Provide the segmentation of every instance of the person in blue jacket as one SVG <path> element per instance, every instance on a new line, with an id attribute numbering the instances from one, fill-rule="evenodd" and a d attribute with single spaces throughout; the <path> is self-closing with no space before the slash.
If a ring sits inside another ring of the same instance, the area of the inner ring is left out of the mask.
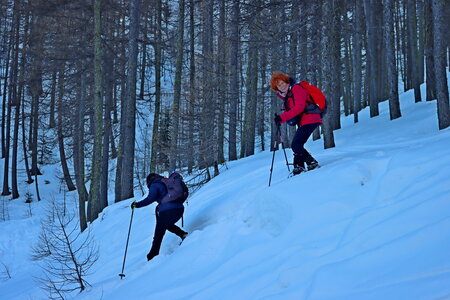
<path id="1" fill-rule="evenodd" d="M 166 185 L 162 182 L 163 177 L 155 173 L 150 173 L 146 179 L 149 190 L 147 197 L 140 202 L 133 201 L 131 205 L 131 209 L 144 207 L 156 201 L 158 204 L 156 208 L 156 226 L 151 249 L 147 256 L 147 260 L 149 261 L 159 254 L 162 241 L 165 234 L 166 230 L 175 234 L 184 240 L 188 233 L 179 228 L 175 223 L 178 222 L 183 215 L 184 211 L 184 207 L 182 203 L 176 202 L 171 202 L 161 203 L 161 201 L 167 193 Z"/>

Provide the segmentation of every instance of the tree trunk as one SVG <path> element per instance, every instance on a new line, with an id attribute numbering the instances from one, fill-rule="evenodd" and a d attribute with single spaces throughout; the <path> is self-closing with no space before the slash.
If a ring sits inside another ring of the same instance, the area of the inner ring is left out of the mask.
<path id="1" fill-rule="evenodd" d="M 432 4 L 432 0 L 425 0 L 424 8 L 425 20 L 425 51 L 424 49 L 426 64 L 426 101 L 430 101 L 437 98 L 436 87 L 436 83 L 434 63 L 434 53 L 433 40 L 434 42 L 433 33 L 433 23 Z"/>
<path id="2" fill-rule="evenodd" d="M 195 63 L 195 21 L 194 0 L 190 0 L 190 21 L 189 19 L 190 25 L 189 33 L 190 39 L 190 48 L 189 52 L 190 56 L 190 70 L 189 75 L 190 79 L 189 86 L 189 93 L 188 114 L 189 118 L 188 125 L 188 149 L 193 150 L 194 148 L 194 117 L 195 97 L 196 93 L 195 88 L 195 70 L 196 72 Z M 190 152 L 188 156 L 188 173 L 191 173 L 193 169 L 195 161 L 194 153 Z"/>
<path id="3" fill-rule="evenodd" d="M 100 194 L 100 186 L 102 162 L 102 147 L 103 125 L 103 105 L 102 84 L 103 80 L 102 67 L 102 53 L 101 36 L 102 32 L 101 17 L 101 0 L 95 0 L 94 5 L 94 67 L 95 71 L 94 76 L 94 101 L 93 105 L 94 119 L 94 140 L 92 161 L 91 174 L 91 182 L 90 186 L 88 210 L 90 211 L 90 217 L 89 221 L 94 221 L 98 216 L 101 211 Z"/>
<path id="4" fill-rule="evenodd" d="M 10 37 L 10 41 L 8 45 L 5 70 L 4 77 L 3 91 L 2 100 L 2 108 L 1 129 L 1 158 L 5 158 L 6 152 L 7 151 L 6 146 L 6 125 L 7 99 L 8 91 L 7 93 L 8 84 L 8 80 L 10 61 L 10 57 L 12 45 L 12 40 Z"/>
<path id="5" fill-rule="evenodd" d="M 113 108 L 114 86 L 114 74 L 115 70 L 114 61 L 114 52 L 109 49 L 105 49 L 105 54 L 103 58 L 105 82 L 105 95 L 104 99 L 105 103 L 104 108 L 104 131 L 102 153 L 102 167 L 100 187 L 100 199 L 101 211 L 108 206 L 108 198 L 109 176 L 110 147 L 111 145 L 111 152 L 114 153 L 114 139 L 112 129 L 112 124 L 111 115 Z M 108 37 L 112 39 L 114 34 L 110 24 L 105 30 Z"/>
<path id="6" fill-rule="evenodd" d="M 136 86 L 137 64 L 138 49 L 139 25 L 139 20 L 140 0 L 132 0 L 130 3 L 130 14 L 131 12 L 129 39 L 129 50 L 127 83 L 127 92 L 126 101 L 128 102 L 126 106 L 126 115 L 121 117 L 125 117 L 125 123 L 123 150 L 122 173 L 122 195 L 121 200 L 132 198 L 134 195 L 134 162 L 135 154 L 136 108 Z"/>
<path id="7" fill-rule="evenodd" d="M 118 147 L 117 156 L 116 168 L 115 185 L 115 203 L 122 201 L 122 176 L 123 154 L 124 132 L 125 124 L 124 126 L 125 118 L 123 117 L 126 113 L 126 107 L 127 103 L 126 98 L 126 80 L 122 80 L 120 87 L 120 117 L 120 130 Z M 119 65 L 119 74 L 125 74 L 126 70 L 126 61 L 125 59 L 126 55 L 124 46 L 120 47 L 121 57 L 122 58 Z M 122 39 L 126 39 L 125 26 L 125 19 L 121 25 L 120 35 Z M 123 15 L 122 17 L 124 20 L 125 18 Z"/>
<path id="8" fill-rule="evenodd" d="M 178 136 L 180 117 L 180 108 L 181 88 L 181 84 L 183 63 L 183 59 L 184 31 L 184 18 L 185 4 L 184 0 L 179 0 L 178 17 L 177 38 L 176 65 L 174 89 L 174 100 L 172 106 L 172 120 L 171 135 L 171 144 L 170 149 L 171 151 L 169 159 L 170 161 L 170 169 L 175 170 L 179 151 L 178 148 Z"/>
<path id="9" fill-rule="evenodd" d="M 368 95 L 370 107 L 370 117 L 374 117 L 379 115 L 379 110 L 377 98 L 377 75 L 376 68 L 377 54 L 376 27 L 374 7 L 373 0 L 364 0 L 364 6 L 366 19 L 367 35 L 367 59 L 369 71 L 368 76 L 369 81 L 368 85 L 369 91 Z"/>
<path id="10" fill-rule="evenodd" d="M 72 181 L 69 171 L 65 151 L 64 141 L 63 126 L 63 111 L 65 111 L 63 108 L 64 86 L 65 68 L 65 63 L 63 62 L 60 69 L 59 73 L 58 82 L 58 112 L 57 133 L 61 165 L 64 177 L 68 190 L 68 191 L 72 191 L 76 189 Z"/>
<path id="11" fill-rule="evenodd" d="M 437 110 L 439 129 L 441 130 L 450 126 L 450 120 L 449 97 L 447 80 L 446 63 L 447 50 L 446 39 L 446 34 L 445 30 L 447 30 L 445 16 L 445 9 L 448 4 L 446 0 L 432 0 L 434 45 L 434 63 L 436 74 Z"/>
<path id="12" fill-rule="evenodd" d="M 85 155 L 84 146 L 84 118 L 86 102 L 86 73 L 81 71 L 79 88 L 77 89 L 78 93 L 79 105 L 75 105 L 75 114 L 73 128 L 74 128 L 73 147 L 73 159 L 75 178 L 77 188 L 80 226 L 81 231 L 83 231 L 87 228 L 86 209 L 86 201 L 88 201 L 88 195 L 85 184 L 85 164 L 84 159 Z M 81 58 L 80 66 L 79 69 L 84 70 L 85 68 L 85 58 Z M 85 34 L 83 34 L 82 41 L 82 45 L 86 45 Z M 84 9 L 83 11 L 83 17 L 85 14 Z"/>
<path id="13" fill-rule="evenodd" d="M 56 93 L 57 87 L 56 89 L 57 79 L 57 72 L 55 71 L 53 71 L 52 76 L 51 94 L 50 103 L 50 111 L 49 124 L 49 128 L 55 128 L 56 124 L 55 119 L 55 109 L 56 97 Z"/>
<path id="14" fill-rule="evenodd" d="M 14 53 L 14 59 L 12 71 L 10 78 L 12 82 L 12 91 L 9 91 L 12 95 L 10 106 L 15 106 L 15 116 L 13 132 L 13 142 L 11 166 L 12 199 L 16 199 L 19 198 L 17 174 L 18 141 L 20 118 L 20 107 L 22 99 L 22 94 L 24 82 L 24 70 L 26 54 L 26 49 L 22 48 L 22 50 L 19 49 L 19 43 L 20 35 L 19 33 L 20 21 L 18 18 L 16 25 Z M 26 21 L 24 32 L 25 36 L 23 38 L 26 42 L 28 33 L 28 21 Z M 19 52 L 22 52 L 20 66 L 19 64 Z M 10 114 L 11 112 L 11 108 L 9 108 Z"/>
<path id="15" fill-rule="evenodd" d="M 213 0 L 202 1 L 202 17 L 203 21 L 202 44 L 202 53 L 203 57 L 202 64 L 202 95 L 203 101 L 202 106 L 201 127 L 202 129 L 200 133 L 201 138 L 200 143 L 200 149 L 201 163 L 200 168 L 207 168 L 213 165 L 214 161 L 213 162 L 214 128 L 214 117 L 215 107 L 213 99 L 213 88 L 214 84 L 213 77 L 213 10 Z"/>
<path id="16" fill-rule="evenodd" d="M 322 41 L 321 45 L 322 53 L 322 58 L 323 74 L 330 74 L 334 71 L 332 66 L 334 65 L 333 60 L 334 52 L 332 47 L 333 39 L 332 32 L 333 34 L 332 25 L 333 19 L 332 15 L 333 13 L 331 5 L 329 5 L 328 1 L 324 1 L 322 6 L 323 12 L 323 18 L 324 22 L 322 30 Z M 334 138 L 331 121 L 332 116 L 328 112 L 325 116 L 323 120 L 324 148 L 326 149 L 330 148 L 335 147 Z M 323 91 L 325 95 L 331 95 L 337 92 L 332 90 L 332 85 L 330 76 L 324 76 L 322 86 Z M 329 101 L 329 109 L 332 111 L 334 103 L 333 101 Z M 329 97 L 332 98 L 333 96 Z"/>
<path id="17" fill-rule="evenodd" d="M 384 32 L 385 47 L 386 59 L 388 68 L 387 72 L 388 82 L 389 97 L 390 119 L 392 120 L 401 117 L 398 90 L 398 75 L 396 67 L 395 52 L 394 25 L 393 21 L 393 17 L 394 5 L 393 0 L 383 0 Z"/>
<path id="18" fill-rule="evenodd" d="M 271 106 L 269 105 L 266 106 L 266 95 L 268 88 L 264 87 L 260 89 L 259 101 L 257 101 L 258 109 L 257 118 L 258 134 L 260 138 L 260 150 L 264 152 L 266 148 L 265 141 L 266 140 L 265 133 L 265 123 L 266 109 Z M 260 53 L 261 59 L 261 66 L 260 71 L 261 73 L 260 77 L 263 81 L 266 79 L 267 61 L 267 52 L 266 48 L 262 48 Z"/>
<path id="19" fill-rule="evenodd" d="M 341 128 L 340 116 L 341 108 L 341 86 L 340 82 L 342 82 L 341 75 L 342 71 L 341 62 L 341 45 L 340 41 L 341 31 L 339 10 L 339 1 L 333 0 L 329 1 L 327 5 L 332 5 L 332 10 L 331 14 L 332 20 L 330 26 L 331 33 L 329 41 L 332 53 L 331 59 L 332 65 L 331 74 L 324 73 L 325 76 L 330 76 L 330 87 L 332 93 L 330 99 L 332 103 L 329 108 L 328 114 L 329 114 L 331 118 L 331 122 L 332 130 L 336 130 Z"/>
<path id="20" fill-rule="evenodd" d="M 31 116 L 32 120 L 32 131 L 30 132 L 32 135 L 32 142 L 30 146 L 32 153 L 32 162 L 31 171 L 32 175 L 42 175 L 38 167 L 38 138 L 39 116 L 39 100 L 43 91 L 42 86 L 42 66 L 43 44 L 41 20 L 42 17 L 38 15 L 36 11 L 33 11 L 30 38 L 31 70 L 31 78 L 29 79 L 30 91 L 32 98 L 32 112 Z"/>
<path id="21" fill-rule="evenodd" d="M 240 54 L 239 47 L 239 26 L 240 10 L 239 1 L 233 1 L 232 9 L 231 34 L 230 36 L 231 40 L 230 67 L 230 73 L 231 77 L 230 84 L 231 88 L 230 97 L 229 120 L 229 160 L 232 161 L 237 159 L 237 110 L 239 95 L 239 78 L 240 70 L 239 65 L 238 58 Z"/>
<path id="22" fill-rule="evenodd" d="M 158 142 L 159 136 L 160 119 L 161 107 L 161 59 L 162 52 L 161 47 L 162 33 L 161 29 L 162 23 L 162 5 L 161 0 L 157 0 L 157 22 L 156 27 L 155 60 L 155 107 L 153 123 L 152 146 L 151 160 L 150 171 L 155 173 L 157 169 L 157 165 L 159 150 Z"/>
<path id="23" fill-rule="evenodd" d="M 411 68 L 410 72 L 412 83 L 414 90 L 415 102 L 421 102 L 420 83 L 420 76 L 419 60 L 423 58 L 418 58 L 417 35 L 417 26 L 416 9 L 415 5 L 416 0 L 408 0 L 407 6 L 408 12 L 407 14 L 408 18 L 408 46 L 410 58 L 409 59 Z"/>
<path id="24" fill-rule="evenodd" d="M 218 125 L 217 142 L 218 150 L 216 159 L 219 165 L 225 162 L 224 150 L 225 130 L 225 108 L 227 97 L 227 90 L 228 86 L 226 78 L 227 78 L 226 69 L 226 53 L 227 49 L 226 40 L 226 14 L 225 1 L 219 1 L 220 12 L 219 19 L 218 53 L 218 74 L 219 78 L 223 78 L 218 86 L 218 120 L 217 127 Z"/>
<path id="25" fill-rule="evenodd" d="M 249 156 L 254 154 L 255 146 L 256 115 L 257 102 L 258 64 L 258 58 L 257 29 L 256 24 L 258 17 L 256 16 L 250 23 L 250 35 L 248 55 L 247 74 L 247 81 L 246 96 L 245 111 L 244 128 L 245 140 L 241 143 L 245 145 L 245 151 L 244 156 Z"/>

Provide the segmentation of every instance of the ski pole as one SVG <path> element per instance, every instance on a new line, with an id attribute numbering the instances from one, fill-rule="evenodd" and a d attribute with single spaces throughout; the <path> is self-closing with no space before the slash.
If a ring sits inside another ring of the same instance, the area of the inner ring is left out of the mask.
<path id="1" fill-rule="evenodd" d="M 125 251 L 124 258 L 123 262 L 122 271 L 119 275 L 121 278 L 122 280 L 124 276 L 125 278 L 124 270 L 126 259 L 127 251 L 129 240 L 131 230 L 132 222 L 134 213 L 134 209 L 133 207 L 132 212 L 129 227 L 127 239 Z"/>
<path id="2" fill-rule="evenodd" d="M 270 188 L 272 175 L 274 161 L 275 155 L 275 153 L 277 149 L 277 141 L 275 140 L 274 142 L 273 153 L 271 167 L 270 171 L 269 186 Z"/>
<path id="3" fill-rule="evenodd" d="M 283 140 L 281 133 L 281 128 L 280 130 L 281 125 L 280 124 L 276 125 L 278 126 L 277 131 L 279 135 L 280 143 L 281 143 L 285 158 L 287 167 L 289 172 L 290 172 L 289 164 L 287 156 L 285 149 L 284 143 Z"/>
<path id="4" fill-rule="evenodd" d="M 278 149 L 277 141 L 281 143 L 285 158 L 287 167 L 289 172 L 290 172 L 289 164 L 285 148 L 283 140 L 281 133 L 281 125 L 279 124 L 277 124 L 277 130 L 275 139 L 274 143 L 272 160 L 270 172 L 269 185 L 270 188 L 272 175 L 275 155 L 275 151 L 279 150 Z"/>

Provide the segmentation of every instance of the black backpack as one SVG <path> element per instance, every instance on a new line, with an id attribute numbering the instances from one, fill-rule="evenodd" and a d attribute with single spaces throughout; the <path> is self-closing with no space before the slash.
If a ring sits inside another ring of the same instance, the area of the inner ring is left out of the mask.
<path id="1" fill-rule="evenodd" d="M 161 199 L 161 203 L 175 202 L 180 203 L 184 203 L 187 198 L 188 198 L 189 192 L 187 187 L 183 180 L 182 176 L 178 172 L 173 172 L 168 178 L 164 178 L 160 181 L 165 184 L 167 189 L 167 194 Z"/>

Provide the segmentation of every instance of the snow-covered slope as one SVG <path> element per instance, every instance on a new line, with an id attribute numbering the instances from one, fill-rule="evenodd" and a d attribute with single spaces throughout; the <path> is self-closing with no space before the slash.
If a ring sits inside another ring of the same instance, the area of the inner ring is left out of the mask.
<path id="1" fill-rule="evenodd" d="M 153 205 L 135 211 L 123 281 L 119 277 L 131 213 L 129 201 L 109 206 L 91 228 L 100 249 L 100 258 L 88 280 L 92 286 L 80 294 L 74 295 L 76 299 L 435 299 L 450 297 L 450 130 L 437 131 L 436 102 L 414 103 L 412 90 L 401 95 L 402 118 L 389 122 L 388 102 L 380 103 L 380 116 L 370 119 L 367 110 L 361 112 L 359 124 L 353 124 L 352 117 L 342 119 L 342 129 L 335 131 L 336 148 L 323 150 L 323 141 L 309 141 L 307 147 L 321 164 L 321 168 L 289 179 L 282 151 L 276 153 L 272 187 L 267 187 L 272 153 L 266 152 L 228 164 L 229 168 L 190 197 L 185 213 L 185 228 L 190 234 L 180 247 L 178 238 L 170 233 L 166 234 L 159 256 L 147 263 L 146 255 L 151 245 L 155 221 Z M 10 263 L 16 274 L 12 279 L 0 283 L 0 289 L 6 291 L 7 299 L 23 299 L 44 297 L 43 292 L 38 290 L 30 275 L 38 275 L 38 269 L 27 261 Z M 1 257 L 9 260 L 28 258 L 30 238 L 21 237 L 19 231 L 27 231 L 27 226 L 36 226 L 34 217 L 19 221 L 2 222 Z M 289 159 L 293 154 L 288 150 Z"/>

